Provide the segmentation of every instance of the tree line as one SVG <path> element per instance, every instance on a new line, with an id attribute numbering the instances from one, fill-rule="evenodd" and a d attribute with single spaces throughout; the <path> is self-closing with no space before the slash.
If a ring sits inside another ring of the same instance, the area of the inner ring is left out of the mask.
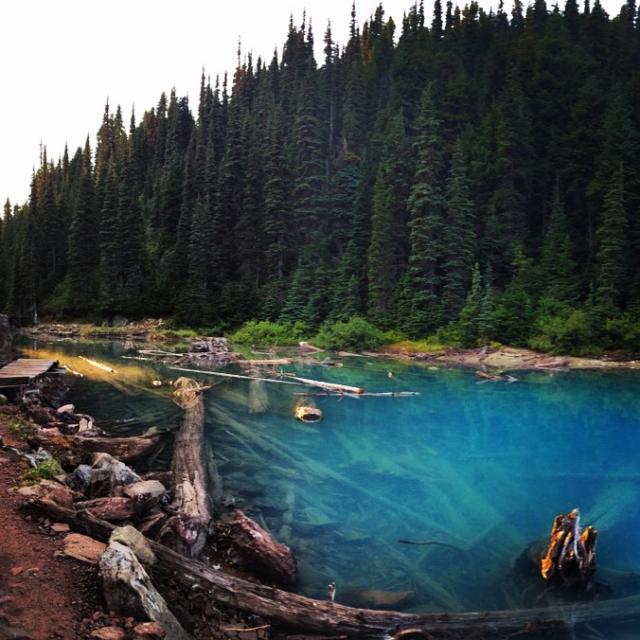
<path id="1" fill-rule="evenodd" d="M 633 0 L 627 0 L 616 17 L 609 17 L 597 0 L 567 0 L 563 8 L 537 0 L 526 8 L 516 0 L 512 11 L 485 11 L 474 1 L 462 8 L 437 0 L 429 18 L 421 2 L 410 7 L 398 27 L 381 6 L 360 26 L 353 8 L 347 44 L 339 47 L 326 27 L 323 58 L 318 64 L 311 20 L 290 21 L 284 46 L 269 60 L 240 54 L 233 79 L 202 77 L 196 110 L 173 90 L 153 108 L 125 124 L 120 107 L 106 106 L 96 141 L 53 161 L 44 149 L 25 204 L 5 204 L 0 229 L 0 307 L 26 321 L 38 314 L 59 318 L 170 317 L 180 324 L 230 329 L 250 319 L 299 322 L 311 327 L 360 315 L 382 329 L 395 329 L 413 338 L 434 335 L 459 344 L 478 344 L 488 340 L 566 350 L 640 347 L 640 15 Z"/>

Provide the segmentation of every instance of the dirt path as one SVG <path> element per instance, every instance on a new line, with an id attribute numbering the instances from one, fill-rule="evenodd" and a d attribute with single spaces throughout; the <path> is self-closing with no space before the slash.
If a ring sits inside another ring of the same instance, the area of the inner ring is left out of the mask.
<path id="1" fill-rule="evenodd" d="M 55 556 L 62 547 L 63 533 L 53 533 L 45 523 L 18 511 L 18 498 L 11 492 L 23 470 L 0 450 L 0 640 L 21 638 L 37 640 L 63 639 L 74 640 L 90 637 L 93 616 L 98 606 L 95 573 L 94 569 L 71 559 Z M 0 434 L 7 445 L 19 445 L 7 430 L 8 416 L 0 412 Z"/>

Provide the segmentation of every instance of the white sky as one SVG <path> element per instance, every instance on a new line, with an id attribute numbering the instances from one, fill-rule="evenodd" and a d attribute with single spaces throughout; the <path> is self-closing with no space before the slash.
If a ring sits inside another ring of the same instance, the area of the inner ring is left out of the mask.
<path id="1" fill-rule="evenodd" d="M 93 147 L 107 96 L 113 107 L 121 103 L 127 123 L 133 103 L 138 116 L 156 104 L 161 92 L 175 86 L 179 95 L 190 95 L 192 109 L 197 107 L 198 86 L 202 67 L 213 78 L 217 73 L 232 72 L 235 65 L 238 36 L 242 39 L 242 49 L 270 59 L 275 45 L 280 50 L 286 34 L 289 16 L 293 12 L 295 24 L 300 24 L 303 9 L 312 18 L 317 47 L 320 51 L 327 20 L 331 19 L 334 38 L 344 45 L 350 17 L 351 0 L 245 0 L 241 2 L 192 0 L 0 0 L 0 87 L 0 204 L 8 197 L 19 204 L 27 197 L 31 172 L 38 161 L 40 141 L 47 146 L 49 157 L 58 158 L 67 142 L 71 153 L 90 135 Z M 413 0 L 383 0 L 385 11 L 399 23 L 404 10 L 413 4 Z M 360 23 L 372 13 L 380 0 L 356 0 Z M 617 14 L 623 0 L 603 0 L 602 4 L 610 14 Z M 430 17 L 431 2 L 427 0 L 425 6 Z M 490 0 L 484 0 L 483 6 L 491 6 Z"/>

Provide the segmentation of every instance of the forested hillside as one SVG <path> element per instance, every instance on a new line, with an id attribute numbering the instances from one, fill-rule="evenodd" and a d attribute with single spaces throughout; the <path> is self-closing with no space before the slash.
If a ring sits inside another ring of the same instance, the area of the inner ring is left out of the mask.
<path id="1" fill-rule="evenodd" d="M 53 161 L 44 151 L 26 204 L 6 203 L 0 230 L 0 307 L 24 320 L 39 316 L 78 318 L 165 316 L 183 324 L 230 329 L 249 319 L 301 321 L 317 327 L 324 321 L 363 316 L 377 326 L 420 338 L 439 332 L 442 340 L 474 345 L 488 339 L 565 350 L 640 348 L 640 18 L 633 0 L 610 18 L 598 2 L 549 7 L 541 0 L 526 8 L 517 0 L 512 13 L 483 11 L 474 1 L 462 10 L 436 1 L 433 16 L 425 16 L 422 4 L 412 7 L 398 26 L 380 9 L 360 26 L 354 10 L 347 45 L 335 44 L 329 27 L 324 34 L 324 59 L 314 60 L 314 32 L 310 20 L 290 24 L 283 48 L 268 60 L 240 54 L 233 80 L 202 78 L 198 105 L 172 93 L 161 96 L 156 107 L 125 123 L 120 108 L 106 107 L 96 142 Z"/>

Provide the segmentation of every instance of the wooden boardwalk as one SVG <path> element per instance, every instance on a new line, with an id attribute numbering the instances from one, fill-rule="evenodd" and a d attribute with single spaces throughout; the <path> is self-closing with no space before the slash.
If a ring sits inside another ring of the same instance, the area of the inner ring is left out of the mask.
<path id="1" fill-rule="evenodd" d="M 11 362 L 0 369 L 0 389 L 14 388 L 30 384 L 34 380 L 38 377 L 58 367 L 57 362 L 52 360 L 20 358 Z"/>

